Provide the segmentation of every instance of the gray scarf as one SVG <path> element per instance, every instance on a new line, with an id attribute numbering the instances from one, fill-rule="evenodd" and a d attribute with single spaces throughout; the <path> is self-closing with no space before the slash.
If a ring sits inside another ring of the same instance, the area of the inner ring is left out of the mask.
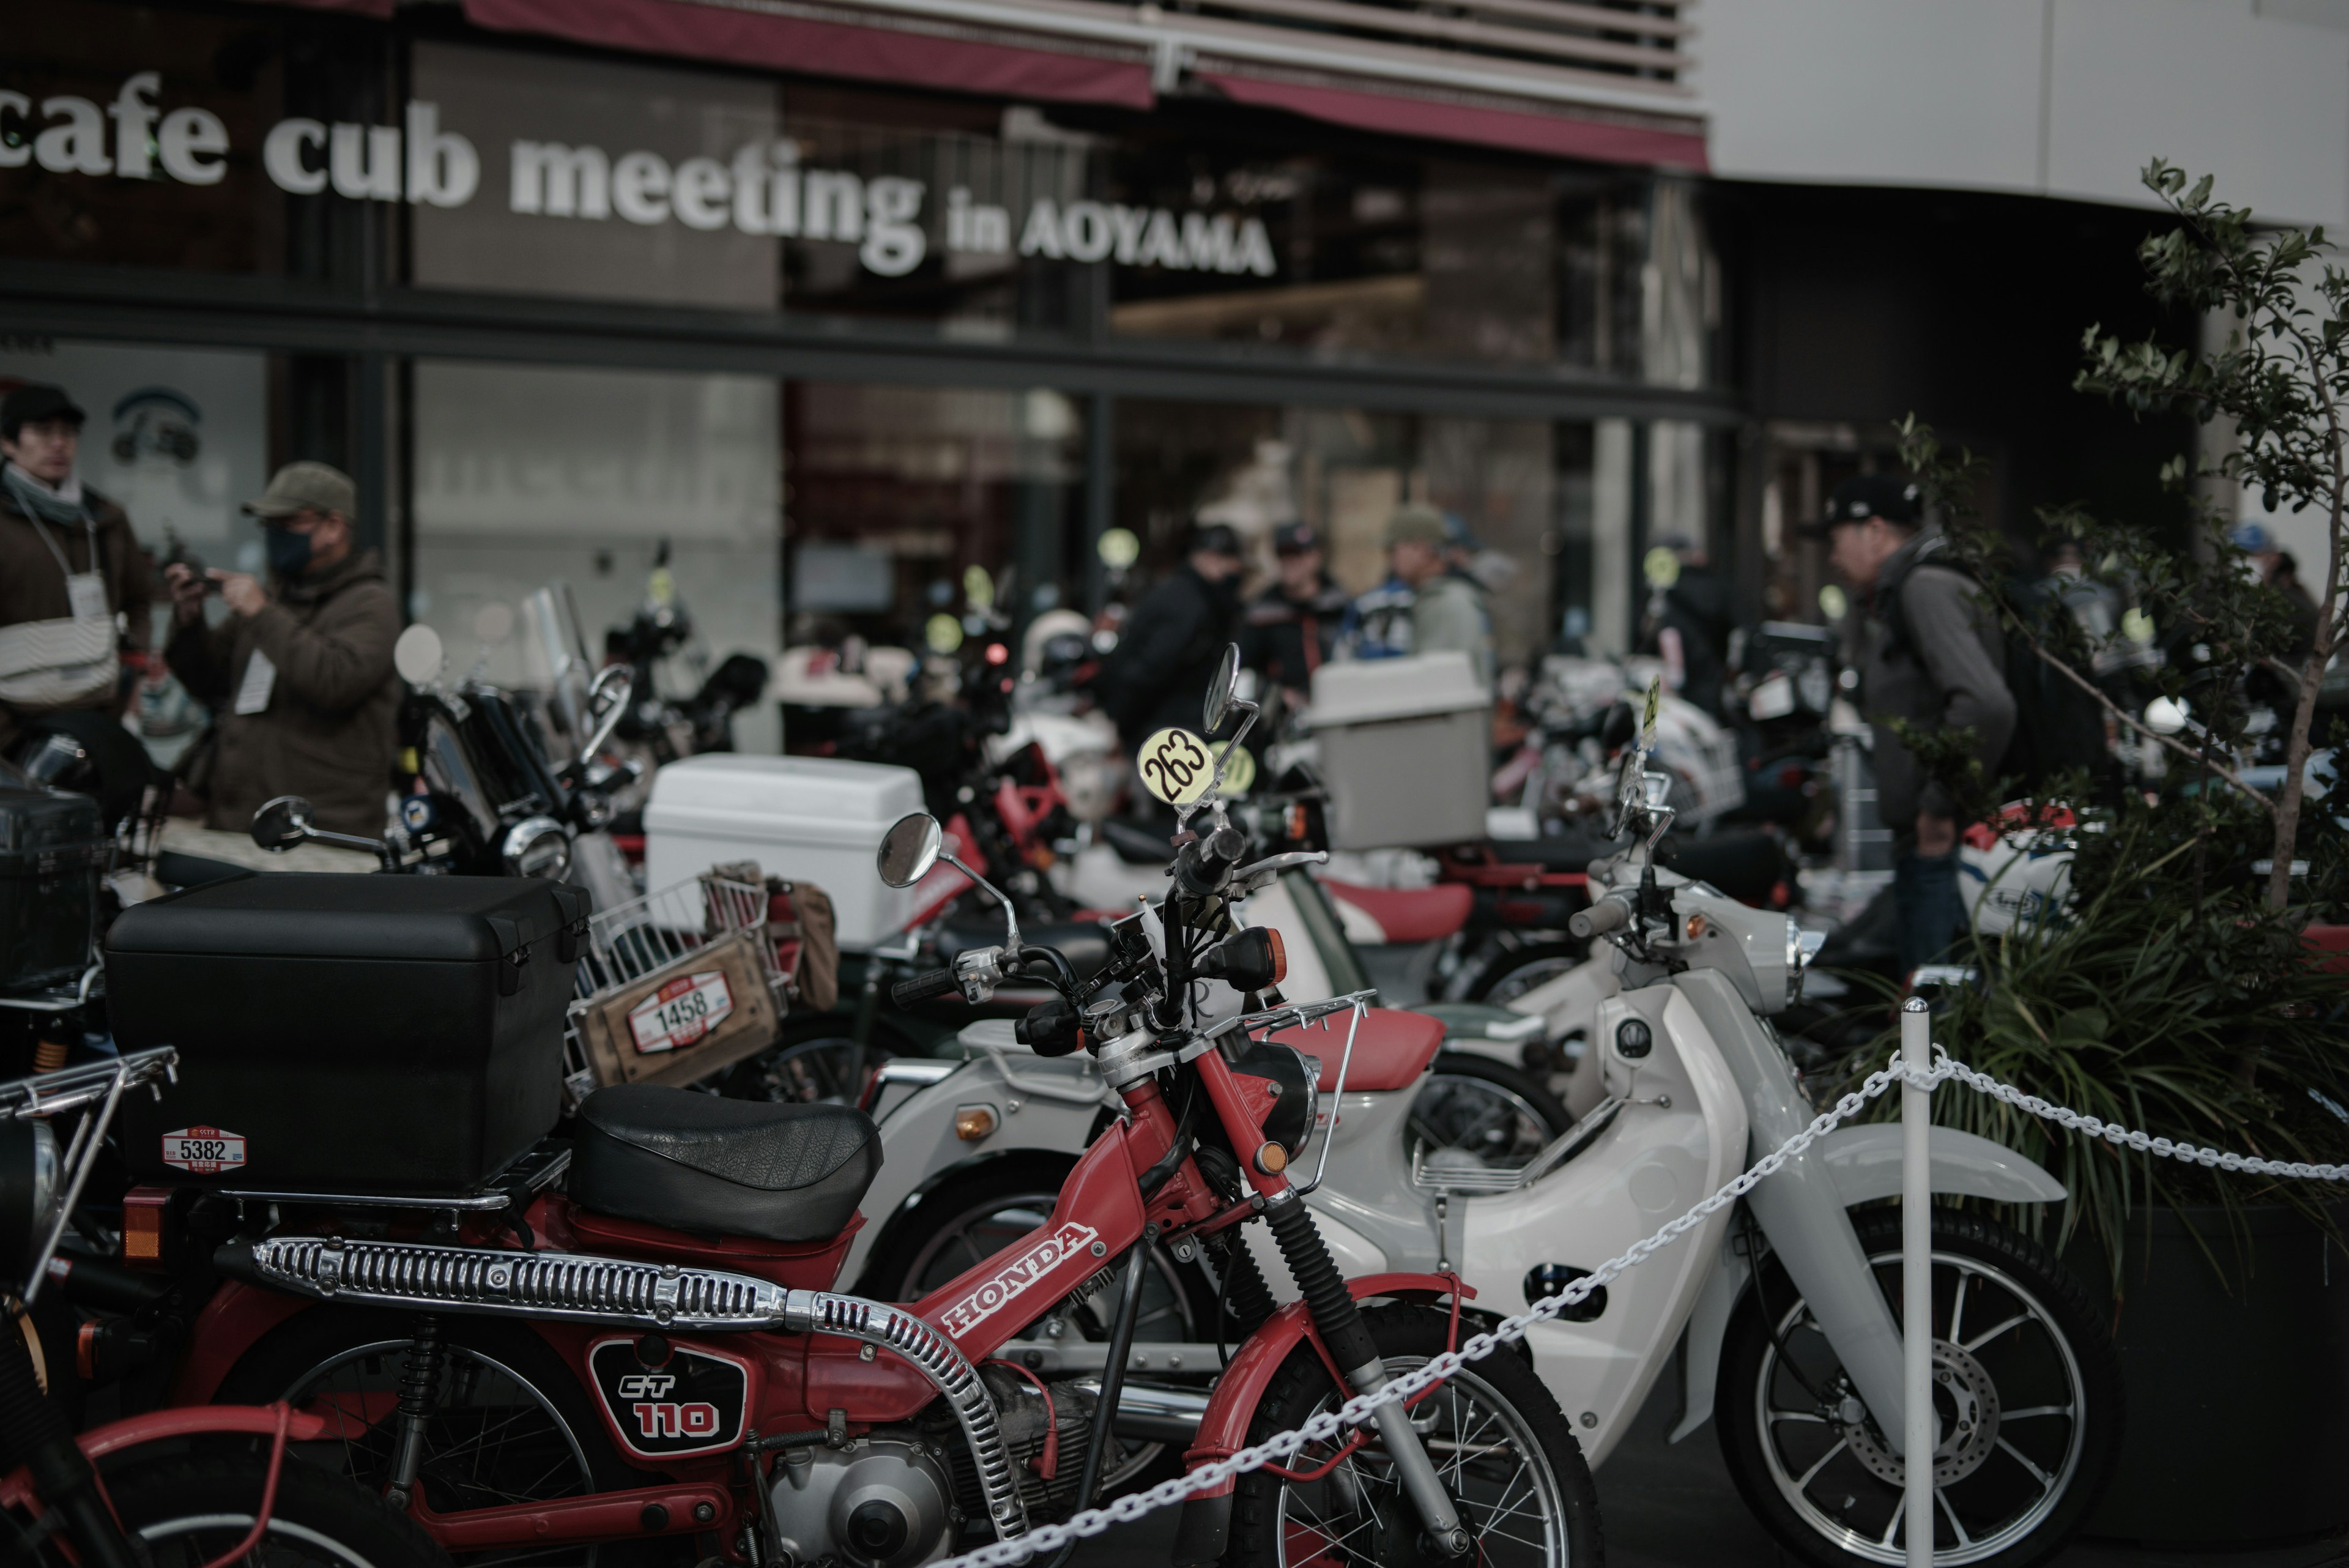
<path id="1" fill-rule="evenodd" d="M 62 489 L 53 489 L 10 462 L 0 472 L 0 479 L 23 510 L 53 524 L 68 527 L 91 521 L 91 514 L 77 478 L 69 477 Z"/>

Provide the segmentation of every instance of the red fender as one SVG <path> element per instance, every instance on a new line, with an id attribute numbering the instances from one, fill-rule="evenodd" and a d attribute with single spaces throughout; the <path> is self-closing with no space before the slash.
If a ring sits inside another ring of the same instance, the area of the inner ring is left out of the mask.
<path id="1" fill-rule="evenodd" d="M 274 1435 L 278 1428 L 278 1407 L 206 1406 L 158 1410 L 120 1419 L 79 1435 L 76 1443 L 90 1460 L 144 1443 L 192 1435 L 218 1433 Z M 316 1442 L 326 1433 L 328 1424 L 323 1417 L 296 1411 L 287 1422 L 287 1439 L 294 1442 Z"/>
<path id="2" fill-rule="evenodd" d="M 1281 1307 L 1239 1348 L 1217 1382 L 1193 1446 L 1185 1453 L 1186 1470 L 1219 1459 L 1246 1446 L 1247 1428 L 1275 1372 L 1295 1346 L 1308 1337 L 1311 1324 L 1306 1303 L 1300 1300 Z M 1472 1299 L 1475 1292 L 1450 1275 L 1388 1272 L 1350 1279 L 1346 1285 L 1356 1301 L 1388 1297 L 1442 1299 L 1458 1295 Z M 1234 1484 L 1228 1480 L 1193 1495 L 1194 1499 L 1226 1496 Z"/>
<path id="3" fill-rule="evenodd" d="M 224 1283 L 206 1303 L 191 1326 L 185 1354 L 172 1384 L 170 1398 L 173 1405 L 192 1406 L 209 1403 L 239 1359 L 266 1333 L 315 1303 L 307 1300 L 233 1281 Z"/>

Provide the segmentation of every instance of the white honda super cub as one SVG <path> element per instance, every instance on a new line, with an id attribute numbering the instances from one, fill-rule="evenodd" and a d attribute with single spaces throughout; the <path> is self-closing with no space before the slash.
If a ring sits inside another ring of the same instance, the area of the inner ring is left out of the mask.
<path id="1" fill-rule="evenodd" d="M 1810 942 L 1785 915 L 1749 908 L 1652 865 L 1651 851 L 1669 822 L 1663 774 L 1643 774 L 1637 752 L 1626 758 L 1619 828 L 1636 833 L 1633 847 L 1593 865 L 1594 904 L 1576 922 L 1611 945 L 1609 983 L 1591 1002 L 1590 1061 L 1603 1097 L 1568 1134 L 1515 1169 L 1444 1154 L 1412 1158 L 1396 1097 L 1346 1091 L 1335 1112 L 1326 1176 L 1308 1199 L 1330 1247 L 1350 1273 L 1426 1268 L 1460 1272 L 1483 1309 L 1505 1315 L 1556 1292 L 1688 1210 L 1816 1116 L 1767 1019 L 1797 995 Z M 1674 1440 L 1716 1416 L 1727 1463 L 1746 1501 L 1786 1547 L 1817 1564 L 1903 1561 L 1899 1234 L 1899 1128 L 1881 1124 L 1837 1128 L 1750 1194 L 1526 1339 L 1531 1357 L 1598 1466 L 1619 1440 L 1668 1361 L 1683 1354 L 1685 1401 Z M 2116 1453 L 2121 1413 L 2115 1354 L 2081 1287 L 2044 1247 L 1976 1213 L 1944 1208 L 1933 1219 L 1936 1562 L 2019 1568 L 2053 1552 L 2094 1501 Z M 2011 1204 L 2060 1200 L 2065 1189 L 2039 1167 L 1985 1139 L 1939 1127 L 1930 1135 L 1933 1190 Z M 1257 1259 L 1278 1295 L 1288 1282 L 1268 1253 Z"/>

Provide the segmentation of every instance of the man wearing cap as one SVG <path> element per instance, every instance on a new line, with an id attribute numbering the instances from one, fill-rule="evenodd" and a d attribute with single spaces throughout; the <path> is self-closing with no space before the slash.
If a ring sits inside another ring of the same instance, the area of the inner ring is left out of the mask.
<path id="1" fill-rule="evenodd" d="M 1389 522 L 1388 537 L 1390 581 L 1359 597 L 1350 610 L 1343 645 L 1354 657 L 1375 658 L 1456 650 L 1467 654 L 1478 680 L 1489 689 L 1494 680 L 1494 654 L 1489 617 L 1480 587 L 1466 574 L 1452 571 L 1449 557 L 1453 536 L 1442 514 L 1423 504 L 1411 503 L 1398 508 Z"/>
<path id="2" fill-rule="evenodd" d="M 399 690 L 391 658 L 400 619 L 378 553 L 356 545 L 356 488 L 348 476 L 324 463 L 301 462 L 279 469 L 263 497 L 244 506 L 263 525 L 271 581 L 215 568 L 201 576 L 177 562 L 169 570 L 176 622 L 166 660 L 191 693 L 213 707 L 219 728 L 218 748 L 206 789 L 208 827 L 244 831 L 257 807 L 274 796 L 297 794 L 311 801 L 319 827 L 375 838 L 383 834 Z M 203 600 L 216 590 L 231 613 L 221 624 L 207 624 Z"/>
<path id="3" fill-rule="evenodd" d="M 1949 791 L 1924 771 L 1890 728 L 1896 719 L 1924 730 L 1968 730 L 1986 783 L 1994 783 L 2019 717 L 2005 680 L 2003 636 L 1975 580 L 1942 559 L 1947 545 L 1938 530 L 1921 527 L 1921 503 L 1917 486 L 1885 475 L 1861 475 L 1836 487 L 1822 522 L 1806 531 L 1829 539 L 1831 564 L 1854 590 L 1844 630 L 1847 659 L 1859 672 L 1858 707 L 1871 725 L 1879 809 L 1896 841 L 1895 897 L 1899 912 L 1902 972 L 1940 959 L 1964 931 L 1966 920 L 1958 888 L 1958 809 Z"/>
<path id="4" fill-rule="evenodd" d="M 84 412 L 58 386 L 30 383 L 11 389 L 0 405 L 0 747 L 11 742 L 26 721 L 49 713 L 80 710 L 117 712 L 121 708 L 120 651 L 146 649 L 150 636 L 150 569 L 121 507 L 82 484 L 75 471 Z"/>
<path id="5" fill-rule="evenodd" d="M 1237 534 L 1228 524 L 1194 524 L 1187 540 L 1184 563 L 1152 587 L 1128 614 L 1119 641 L 1100 676 L 1099 698 L 1130 754 L 1150 735 L 1171 725 L 1196 731 L 1207 688 L 1237 628 L 1242 553 Z"/>
<path id="6" fill-rule="evenodd" d="M 1289 705 L 1301 708 L 1306 704 L 1312 671 L 1328 660 L 1348 603 L 1346 595 L 1327 572 L 1321 542 L 1310 524 L 1294 521 L 1275 530 L 1272 539 L 1279 575 L 1247 607 L 1241 637 L 1243 662 L 1288 694 Z"/>

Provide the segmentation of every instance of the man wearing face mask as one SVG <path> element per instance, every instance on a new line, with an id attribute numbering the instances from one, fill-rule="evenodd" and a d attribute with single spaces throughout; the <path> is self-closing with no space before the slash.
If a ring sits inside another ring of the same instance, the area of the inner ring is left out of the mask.
<path id="1" fill-rule="evenodd" d="M 201 575 L 176 562 L 169 572 L 177 624 L 165 659 L 188 689 L 215 711 L 220 737 L 206 788 L 208 826 L 243 832 L 259 805 L 280 794 L 307 797 L 321 828 L 375 838 L 383 835 L 399 698 L 392 655 L 400 618 L 378 553 L 356 544 L 356 486 L 347 475 L 321 462 L 302 462 L 279 469 L 263 497 L 244 506 L 264 526 L 270 582 L 216 568 Z M 230 613 L 216 626 L 204 616 L 204 598 L 216 590 Z"/>

